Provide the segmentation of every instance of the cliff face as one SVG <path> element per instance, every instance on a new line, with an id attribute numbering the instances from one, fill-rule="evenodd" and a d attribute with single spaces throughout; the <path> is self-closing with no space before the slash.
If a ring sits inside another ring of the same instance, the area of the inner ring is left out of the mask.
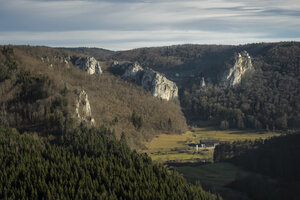
<path id="1" fill-rule="evenodd" d="M 250 72 L 254 71 L 254 68 L 251 61 L 251 58 L 247 51 L 242 51 L 244 52 L 239 53 L 236 55 L 235 56 L 235 62 L 234 66 L 224 73 L 224 75 L 220 84 L 220 86 L 225 87 L 234 87 L 240 84 L 242 77 L 246 74 Z"/>
<path id="2" fill-rule="evenodd" d="M 118 70 L 120 75 L 124 79 L 133 81 L 138 84 L 144 87 L 146 90 L 151 91 L 152 95 L 154 96 L 168 101 L 177 97 L 178 97 L 178 89 L 175 83 L 169 80 L 163 75 L 151 69 L 147 68 L 145 69 L 136 62 L 134 63 L 127 63 L 120 65 L 116 62 L 115 61 L 112 67 Z"/>
<path id="3" fill-rule="evenodd" d="M 164 76 L 161 74 L 150 69 L 145 69 L 142 77 L 141 84 L 145 89 L 151 91 L 152 95 L 159 98 L 164 99 L 168 101 L 177 97 L 178 97 L 178 89 L 175 83 L 169 80 Z"/>
<path id="4" fill-rule="evenodd" d="M 102 74 L 102 70 L 100 65 L 98 61 L 93 57 L 88 57 L 84 58 L 80 57 L 81 58 L 77 58 L 74 62 L 74 65 L 78 66 L 81 70 L 85 71 L 89 74 Z"/>
<path id="5" fill-rule="evenodd" d="M 49 63 L 49 68 L 53 68 L 53 66 L 64 63 L 67 68 L 71 67 L 70 66 L 69 64 L 71 63 L 76 66 L 77 66 L 82 70 L 92 75 L 93 74 L 102 74 L 102 70 L 99 62 L 93 57 L 83 57 L 71 56 L 73 57 L 67 56 L 68 57 L 60 56 L 56 56 L 50 57 L 46 56 L 40 58 L 43 63 Z"/>
<path id="6" fill-rule="evenodd" d="M 77 117 L 80 122 L 84 122 L 90 125 L 95 125 L 95 121 L 92 117 L 92 114 L 90 104 L 89 102 L 87 93 L 83 90 L 79 93 L 76 103 L 75 112 Z"/>
<path id="7" fill-rule="evenodd" d="M 140 80 L 142 73 L 143 75 L 144 69 L 136 62 L 134 63 L 128 63 L 120 66 L 120 67 L 124 73 L 121 76 L 123 79 L 130 80 L 134 81 L 138 83 L 142 80 Z"/>

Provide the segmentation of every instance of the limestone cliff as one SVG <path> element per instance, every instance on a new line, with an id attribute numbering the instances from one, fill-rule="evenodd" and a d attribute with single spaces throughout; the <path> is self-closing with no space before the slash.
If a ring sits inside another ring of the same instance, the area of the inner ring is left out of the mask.
<path id="1" fill-rule="evenodd" d="M 254 71 L 254 68 L 251 61 L 251 58 L 247 51 L 244 51 L 235 55 L 235 62 L 234 66 L 225 72 L 221 81 L 220 86 L 225 87 L 234 87 L 240 84 L 241 81 L 243 76 L 248 73 Z"/>
<path id="2" fill-rule="evenodd" d="M 85 71 L 89 74 L 102 74 L 102 70 L 100 65 L 98 61 L 93 57 L 82 57 L 75 59 L 74 64 L 74 65 L 78 66 L 81 70 Z"/>
<path id="3" fill-rule="evenodd" d="M 119 63 L 114 62 L 112 66 L 116 72 L 116 69 L 123 79 L 129 80 L 133 81 L 152 93 L 153 96 L 163 99 L 168 101 L 177 97 L 178 97 L 178 89 L 175 83 L 167 79 L 164 75 L 160 74 L 160 73 L 148 68 L 145 69 L 140 65 L 137 62 L 133 63 L 125 63 L 121 65 L 117 64 Z"/>
<path id="4" fill-rule="evenodd" d="M 94 125 L 95 124 L 95 120 L 92 118 L 92 114 L 90 104 L 89 102 L 87 93 L 83 90 L 79 93 L 76 103 L 75 112 L 77 117 L 79 121 L 80 122 L 84 122 L 90 125 Z"/>
<path id="5" fill-rule="evenodd" d="M 92 75 L 93 74 L 102 74 L 102 70 L 99 62 L 93 57 L 85 57 L 71 56 L 73 57 L 67 56 L 56 56 L 50 57 L 46 56 L 44 57 L 40 57 L 40 58 L 43 63 L 47 63 L 49 64 L 49 68 L 53 68 L 53 66 L 57 66 L 58 64 L 62 64 L 64 63 L 67 68 L 69 68 L 71 63 L 76 66 L 77 66 L 82 70 Z"/>
<path id="6" fill-rule="evenodd" d="M 140 78 L 142 77 L 138 76 L 144 72 L 144 69 L 136 62 L 134 63 L 130 63 L 122 65 L 121 67 L 124 72 L 121 77 L 124 79 L 131 80 L 138 82 L 140 82 Z"/>
<path id="7" fill-rule="evenodd" d="M 178 97 L 178 89 L 175 83 L 167 79 L 166 77 L 159 73 L 155 71 L 150 69 L 145 69 L 141 81 L 141 85 L 147 90 L 151 91 L 152 95 L 159 98 L 164 99 L 168 101 L 177 97 Z"/>

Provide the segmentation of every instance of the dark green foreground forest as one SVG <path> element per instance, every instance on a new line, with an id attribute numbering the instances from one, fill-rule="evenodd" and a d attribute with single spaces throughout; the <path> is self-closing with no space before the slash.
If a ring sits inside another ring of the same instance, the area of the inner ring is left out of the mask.
<path id="1" fill-rule="evenodd" d="M 232 143 L 222 143 L 215 148 L 214 157 L 215 162 L 230 162 L 242 168 L 254 173 L 254 174 L 237 180 L 229 184 L 227 187 L 246 193 L 251 199 L 260 200 L 279 200 L 283 199 L 298 200 L 300 196 L 300 163 L 299 159 L 300 149 L 300 132 L 292 134 L 289 134 L 265 140 L 247 141 L 239 141 Z"/>
<path id="2" fill-rule="evenodd" d="M 71 134 L 66 134 L 51 140 L 39 137 L 37 134 L 27 133 L 21 134 L 14 129 L 0 127 L 0 199 L 181 199 L 220 199 L 220 198 L 203 190 L 201 186 L 188 184 L 185 179 L 176 172 L 167 170 L 164 166 L 153 163 L 150 157 L 145 154 L 139 154 L 135 151 L 131 151 L 127 145 L 125 137 L 121 137 L 121 140 L 116 140 L 113 132 L 103 127 L 98 130 L 94 129 L 89 129 L 82 127 L 76 130 Z"/>

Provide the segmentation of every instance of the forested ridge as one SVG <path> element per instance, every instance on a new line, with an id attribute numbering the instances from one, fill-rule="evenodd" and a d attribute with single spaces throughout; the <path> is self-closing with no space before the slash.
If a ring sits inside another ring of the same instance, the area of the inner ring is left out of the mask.
<path id="1" fill-rule="evenodd" d="M 20 134 L 14 129 L 0 127 L 0 159 L 1 163 L 0 180 L 0 199 L 208 199 L 222 199 L 214 195 L 206 192 L 199 186 L 188 184 L 185 179 L 176 172 L 167 170 L 164 166 L 152 162 L 150 157 L 145 154 L 141 154 L 130 150 L 126 143 L 125 136 L 121 137 L 120 141 L 116 140 L 113 132 L 103 127 L 99 130 L 93 129 L 88 129 L 83 127 L 76 129 L 72 134 L 65 134 L 53 140 L 49 140 L 44 138 L 40 138 L 37 134 L 27 133 Z"/>
<path id="2" fill-rule="evenodd" d="M 213 121 L 223 129 L 232 128 L 248 128 L 272 130 L 281 130 L 299 128 L 300 116 L 300 47 L 300 43 L 279 43 L 270 47 L 266 44 L 265 51 L 258 57 L 254 58 L 253 64 L 255 68 L 255 72 L 251 75 L 243 78 L 241 84 L 234 88 L 223 89 L 216 85 L 211 85 L 199 91 L 199 88 L 193 86 L 189 89 L 185 90 L 182 96 L 182 104 L 186 116 L 190 116 L 190 120 L 209 120 Z M 253 51 L 250 45 L 249 49 Z"/>
<path id="3" fill-rule="evenodd" d="M 96 58 L 96 59 L 101 60 L 115 53 L 114 51 L 98 48 L 91 48 L 84 47 L 80 47 L 76 48 L 60 48 L 58 49 L 71 51 L 82 54 L 91 55 Z"/>
<path id="4" fill-rule="evenodd" d="M 247 128 L 256 129 L 281 130 L 299 128 L 300 120 L 300 42 L 280 42 L 278 43 L 260 43 L 232 46 L 234 45 L 194 45 L 190 44 L 148 48 L 142 48 L 125 51 L 113 52 L 111 55 L 103 54 L 100 59 L 107 60 L 119 60 L 138 61 L 142 66 L 152 68 L 163 73 L 170 79 L 176 82 L 179 87 L 179 93 L 182 109 L 189 123 L 196 123 L 202 120 L 207 120 L 224 129 L 231 128 L 238 128 L 242 129 Z M 234 65 L 234 54 L 245 50 L 250 54 L 255 71 L 251 76 L 243 77 L 242 82 L 237 88 L 224 89 L 219 87 L 219 83 L 225 71 Z M 204 76 L 207 86 L 204 91 L 200 89 L 200 82 Z M 102 53 L 93 48 L 93 52 L 85 50 L 85 53 L 90 53 L 97 56 L 95 52 Z"/>

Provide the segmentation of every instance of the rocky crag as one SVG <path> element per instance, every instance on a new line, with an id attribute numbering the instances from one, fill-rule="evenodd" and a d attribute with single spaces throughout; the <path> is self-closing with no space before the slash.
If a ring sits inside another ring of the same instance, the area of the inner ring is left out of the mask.
<path id="1" fill-rule="evenodd" d="M 69 56 L 63 57 L 65 56 L 55 56 L 51 57 L 45 56 L 44 57 L 40 57 L 41 61 L 44 63 L 45 63 L 49 64 L 49 68 L 51 68 L 52 69 L 54 65 L 63 64 L 64 62 L 65 66 L 65 67 L 69 68 L 70 66 L 69 64 L 71 60 L 71 57 Z"/>
<path id="2" fill-rule="evenodd" d="M 49 64 L 49 68 L 53 68 L 53 66 L 64 63 L 67 68 L 71 67 L 70 66 L 70 63 L 76 66 L 77 66 L 82 70 L 86 72 L 91 75 L 94 74 L 102 74 L 102 70 L 99 62 L 93 57 L 80 57 L 74 56 L 70 57 L 70 56 L 65 57 L 61 56 L 57 56 L 51 57 L 46 56 L 40 58 L 43 63 L 47 63 Z"/>
<path id="3" fill-rule="evenodd" d="M 244 51 L 235 55 L 235 63 L 233 67 L 226 71 L 225 72 L 223 76 L 221 83 L 220 81 L 220 86 L 225 88 L 230 87 L 234 87 L 240 84 L 241 81 L 243 76 L 246 74 L 254 71 L 254 68 L 251 61 L 251 58 L 247 51 Z"/>
<path id="4" fill-rule="evenodd" d="M 79 57 L 81 58 L 74 59 L 74 65 L 78 66 L 81 70 L 85 71 L 89 74 L 102 74 L 102 70 L 100 65 L 98 61 L 93 57 Z"/>
<path id="5" fill-rule="evenodd" d="M 78 98 L 76 101 L 75 111 L 77 118 L 80 121 L 78 122 L 83 122 L 88 124 L 91 125 L 95 125 L 95 121 L 93 117 L 92 119 L 92 114 L 91 110 L 90 101 L 89 103 L 87 92 L 86 94 L 85 90 L 83 90 L 79 93 Z"/>
<path id="6" fill-rule="evenodd" d="M 147 90 L 151 92 L 153 96 L 169 101 L 170 100 L 178 97 L 178 89 L 177 85 L 173 82 L 169 80 L 163 75 L 151 69 L 147 68 L 144 69 L 140 64 L 136 62 L 134 63 L 125 63 L 121 65 L 117 62 L 114 62 L 112 66 L 113 69 L 124 79 L 133 81 Z"/>

